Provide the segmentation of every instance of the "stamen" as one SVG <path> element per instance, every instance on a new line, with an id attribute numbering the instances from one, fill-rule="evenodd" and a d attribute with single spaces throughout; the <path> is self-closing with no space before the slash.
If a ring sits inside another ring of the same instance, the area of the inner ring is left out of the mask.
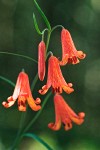
<path id="1" fill-rule="evenodd" d="M 74 56 L 73 55 L 72 60 L 74 63 L 77 63 L 77 58 L 78 57 Z"/>
<path id="2" fill-rule="evenodd" d="M 71 64 L 72 62 L 72 58 L 68 58 L 68 64 Z"/>

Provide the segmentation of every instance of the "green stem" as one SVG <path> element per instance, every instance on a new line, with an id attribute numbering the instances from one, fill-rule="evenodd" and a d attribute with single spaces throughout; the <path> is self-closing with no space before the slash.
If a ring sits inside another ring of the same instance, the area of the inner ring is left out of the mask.
<path id="1" fill-rule="evenodd" d="M 28 56 L 23 55 L 14 53 L 6 52 L 0 52 L 0 54 L 3 54 L 16 56 L 25 58 L 34 62 L 36 63 L 38 62 L 34 59 Z"/>
<path id="2" fill-rule="evenodd" d="M 53 57 L 53 53 L 54 52 L 50 51 L 47 53 L 46 60 L 50 54 L 50 57 L 52 55 Z"/>
<path id="3" fill-rule="evenodd" d="M 42 33 L 42 41 L 44 41 L 44 35 L 45 31 L 49 31 L 48 30 L 47 28 L 43 30 Z"/>
<path id="4" fill-rule="evenodd" d="M 51 95 L 51 92 L 47 94 L 46 98 L 45 98 L 43 103 L 42 106 L 41 110 L 37 112 L 36 116 L 32 119 L 34 120 L 31 120 L 31 121 L 26 127 L 23 131 L 23 134 L 29 130 L 29 129 L 37 119 L 40 115 L 43 110 L 44 106 L 46 105 L 47 101 Z"/>
<path id="5" fill-rule="evenodd" d="M 23 125 L 25 118 L 27 112 L 22 112 L 21 117 L 19 128 L 16 138 L 10 150 L 14 150 L 20 141 L 20 138 L 21 134 L 20 136 L 23 126 Z"/>
<path id="6" fill-rule="evenodd" d="M 52 32 L 56 29 L 60 27 L 61 28 L 65 28 L 61 25 L 57 25 L 53 27 L 51 31 Z"/>
<path id="7" fill-rule="evenodd" d="M 48 31 L 48 33 L 46 45 L 46 54 L 49 46 L 49 45 L 51 33 L 51 31 Z"/>
<path id="8" fill-rule="evenodd" d="M 19 127 L 18 135 L 20 135 L 22 127 L 23 127 L 23 122 L 24 124 L 26 113 L 28 112 L 22 112 L 21 117 L 21 119 Z M 28 107 L 27 106 L 27 108 L 28 108 Z"/>

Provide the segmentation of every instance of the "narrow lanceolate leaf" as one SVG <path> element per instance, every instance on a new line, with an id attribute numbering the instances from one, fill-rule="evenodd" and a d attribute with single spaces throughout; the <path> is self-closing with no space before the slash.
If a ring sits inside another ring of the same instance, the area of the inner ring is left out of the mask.
<path id="1" fill-rule="evenodd" d="M 11 55 L 21 57 L 27 59 L 36 63 L 38 62 L 34 59 L 28 56 L 19 54 L 7 52 L 1 52 L 0 50 L 0 54 Z"/>
<path id="2" fill-rule="evenodd" d="M 34 12 L 33 15 L 33 19 L 36 31 L 37 31 L 37 33 L 41 35 L 42 33 L 39 28 L 37 22 Z"/>
<path id="3" fill-rule="evenodd" d="M 37 0 L 34 0 L 36 6 L 39 12 L 43 19 L 44 19 L 45 23 L 46 24 L 48 29 L 51 30 L 51 27 L 49 22 L 43 11 L 42 11 L 40 7 L 36 1 Z"/>
<path id="4" fill-rule="evenodd" d="M 46 142 L 36 135 L 32 133 L 27 133 L 22 136 L 24 136 L 32 138 L 39 142 L 46 148 L 48 149 L 46 150 L 53 150 Z"/>
<path id="5" fill-rule="evenodd" d="M 10 80 L 2 76 L 0 76 L 0 79 L 3 80 L 8 83 L 14 87 L 15 87 L 15 83 L 14 83 Z"/>

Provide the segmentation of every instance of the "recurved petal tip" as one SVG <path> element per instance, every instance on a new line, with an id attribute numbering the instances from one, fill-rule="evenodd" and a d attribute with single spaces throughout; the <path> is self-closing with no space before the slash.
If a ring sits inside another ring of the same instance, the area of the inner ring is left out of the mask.
<path id="1" fill-rule="evenodd" d="M 69 85 L 67 86 L 63 86 L 63 90 L 68 94 L 72 93 L 74 90 L 72 87 L 71 83 L 69 87 Z"/>
<path id="2" fill-rule="evenodd" d="M 60 124 L 50 123 L 48 125 L 49 128 L 55 131 L 58 131 L 59 130 L 61 125 Z"/>
<path id="3" fill-rule="evenodd" d="M 36 103 L 35 104 L 35 100 L 31 97 L 28 97 L 27 99 L 28 103 L 32 110 L 37 111 L 41 109 L 41 106 L 36 104 L 38 103 L 37 102 L 39 102 L 39 98 Z"/>
<path id="4" fill-rule="evenodd" d="M 78 113 L 79 118 L 84 118 L 85 117 L 85 113 L 83 112 L 79 112 L 81 113 Z"/>
<path id="5" fill-rule="evenodd" d="M 81 51 L 77 51 L 78 58 L 83 59 L 86 57 L 86 54 Z"/>
<path id="6" fill-rule="evenodd" d="M 15 103 L 13 101 L 11 102 L 4 102 L 6 101 L 2 102 L 2 105 L 6 108 L 12 107 L 11 106 Z"/>
<path id="7" fill-rule="evenodd" d="M 4 101 L 3 103 L 2 101 L 2 105 L 6 108 L 10 107 L 9 106 L 8 103 Z"/>
<path id="8" fill-rule="evenodd" d="M 79 113 L 77 117 L 71 117 L 71 118 L 73 121 L 74 122 L 78 125 L 81 125 L 84 121 L 85 113 L 81 112 L 82 113 Z"/>
<path id="9" fill-rule="evenodd" d="M 72 83 L 68 83 L 68 86 L 71 87 L 74 85 Z"/>
<path id="10" fill-rule="evenodd" d="M 6 103 L 6 101 L 2 102 L 2 105 L 6 108 L 8 108 L 12 106 L 15 102 L 15 99 L 14 101 L 11 95 L 10 98 L 9 96 Z"/>
<path id="11" fill-rule="evenodd" d="M 40 104 L 41 103 L 41 99 L 40 98 L 36 98 L 35 102 L 36 104 Z"/>
<path id="12" fill-rule="evenodd" d="M 38 91 L 41 95 L 44 95 L 48 90 L 47 85 L 45 85 L 42 87 L 43 88 Z"/>
<path id="13" fill-rule="evenodd" d="M 63 128 L 67 131 L 69 130 L 72 129 L 72 123 L 66 123 L 65 127 Z"/>
<path id="14" fill-rule="evenodd" d="M 19 107 L 18 105 L 18 110 L 21 111 L 26 111 L 26 106 L 20 105 Z"/>

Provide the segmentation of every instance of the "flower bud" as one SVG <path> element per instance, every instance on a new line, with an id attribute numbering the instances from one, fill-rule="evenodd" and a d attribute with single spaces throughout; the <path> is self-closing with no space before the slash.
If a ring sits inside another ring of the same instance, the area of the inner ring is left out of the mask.
<path id="1" fill-rule="evenodd" d="M 45 76 L 45 53 L 46 47 L 44 41 L 41 41 L 38 46 L 38 75 L 40 80 L 43 81 Z"/>

